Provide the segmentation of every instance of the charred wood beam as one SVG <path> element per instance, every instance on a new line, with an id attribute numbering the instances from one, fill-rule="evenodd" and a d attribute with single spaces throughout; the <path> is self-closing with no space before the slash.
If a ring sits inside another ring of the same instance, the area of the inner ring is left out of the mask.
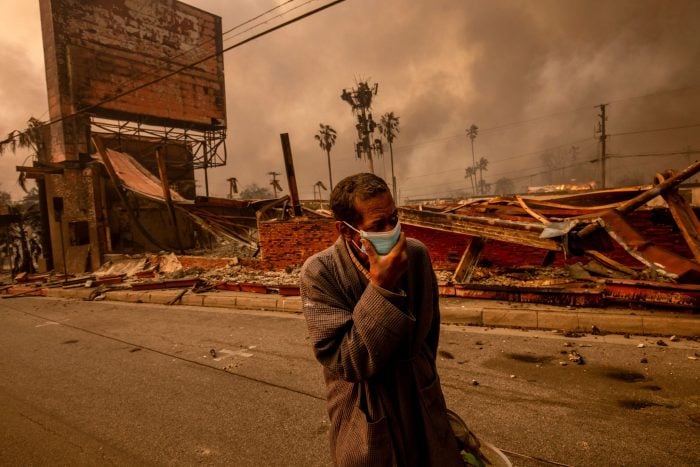
<path id="1" fill-rule="evenodd" d="M 594 258 L 601 263 L 609 268 L 614 269 L 630 276 L 635 277 L 639 274 L 636 271 L 622 264 L 595 250 L 585 250 L 585 254 Z"/>
<path id="2" fill-rule="evenodd" d="M 640 207 L 655 197 L 673 190 L 685 180 L 693 176 L 700 171 L 700 161 L 697 161 L 692 164 L 683 170 L 650 189 L 631 199 L 622 203 L 610 211 L 625 215 Z M 592 233 L 600 227 L 596 224 L 590 224 L 577 233 L 578 237 L 584 238 Z"/>
<path id="3" fill-rule="evenodd" d="M 674 191 L 662 195 L 669 207 L 669 209 L 679 229 L 684 238 L 696 261 L 700 261 L 700 221 L 690 205 L 681 195 Z"/>
<path id="4" fill-rule="evenodd" d="M 403 224 L 429 228 L 507 242 L 555 251 L 562 251 L 562 245 L 553 239 L 543 239 L 539 237 L 545 226 L 541 224 L 534 223 L 473 216 L 461 216 L 456 214 L 421 211 L 403 207 L 398 209 L 400 218 Z"/>
<path id="5" fill-rule="evenodd" d="M 184 253 L 183 245 L 181 240 L 174 208 L 170 191 L 167 174 L 167 170 L 165 160 L 165 156 L 162 147 L 159 147 L 156 151 L 156 157 L 164 198 L 166 203 L 173 227 L 178 247 L 181 254 Z"/>
<path id="6" fill-rule="evenodd" d="M 523 199 L 523 198 L 515 194 L 515 198 L 521 208 L 531 216 L 539 221 L 544 224 L 549 224 L 551 221 L 544 216 L 538 213 L 529 207 Z"/>
<path id="7" fill-rule="evenodd" d="M 256 213 L 256 218 L 259 220 L 263 220 L 267 215 L 269 210 L 279 206 L 285 206 L 290 200 L 290 196 L 285 196 L 280 198 L 269 201 L 266 201 L 266 203 L 260 207 Z"/>
<path id="8" fill-rule="evenodd" d="M 453 276 L 453 280 L 455 283 L 464 284 L 469 282 L 476 266 L 480 255 L 486 242 L 482 237 L 474 237 L 465 250 Z"/>

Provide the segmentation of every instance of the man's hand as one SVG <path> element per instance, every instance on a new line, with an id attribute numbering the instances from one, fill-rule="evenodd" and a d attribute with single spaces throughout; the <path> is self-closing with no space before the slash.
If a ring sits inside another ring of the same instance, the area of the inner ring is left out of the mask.
<path id="1" fill-rule="evenodd" d="M 408 268 L 408 257 L 405 233 L 402 232 L 396 244 L 388 254 L 382 256 L 378 255 L 371 242 L 366 239 L 361 239 L 362 244 L 364 245 L 369 262 L 369 272 L 371 282 L 378 286 L 391 291 L 396 291 L 399 281 Z"/>

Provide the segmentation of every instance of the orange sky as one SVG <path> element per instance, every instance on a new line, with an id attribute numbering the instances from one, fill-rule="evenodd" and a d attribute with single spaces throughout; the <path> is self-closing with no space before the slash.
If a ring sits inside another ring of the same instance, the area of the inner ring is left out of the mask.
<path id="1" fill-rule="evenodd" d="M 290 133 L 300 196 L 311 199 L 313 184 L 320 179 L 327 184 L 326 157 L 313 138 L 321 122 L 335 127 L 339 138 L 331 153 L 334 181 L 368 167 L 354 158 L 355 129 L 349 106 L 338 97 L 344 87 L 352 87 L 359 78 L 380 83 L 374 106 L 375 118 L 391 110 L 400 117 L 401 131 L 394 145 L 395 164 L 401 197 L 445 196 L 468 188 L 463 172 L 472 159 L 464 130 L 474 122 L 482 129 L 475 142 L 476 157 L 490 160 L 484 176 L 490 183 L 503 176 L 513 179 L 518 188 L 549 181 L 536 173 L 544 171 L 543 153 L 548 153 L 563 166 L 572 166 L 571 146 L 577 146 L 576 166 L 553 173 L 552 181 L 587 180 L 596 175 L 595 166 L 581 161 L 596 159 L 599 149 L 593 134 L 598 104 L 608 103 L 608 132 L 613 134 L 683 126 L 691 128 L 610 137 L 609 152 L 615 156 L 700 150 L 700 125 L 700 99 L 700 2 L 689 0 L 564 1 L 464 0 L 350 0 L 225 54 L 228 125 L 228 166 L 210 171 L 210 195 L 225 196 L 228 192 L 227 178 L 235 176 L 242 187 L 253 183 L 267 187 L 270 171 L 284 172 L 279 133 Z M 38 1 L 0 0 L 0 98 L 0 135 L 22 127 L 30 116 L 48 119 Z M 611 158 L 607 176 L 611 182 L 651 178 L 655 170 L 684 167 L 697 153 L 679 156 Z M 277 4 L 267 0 L 192 0 L 185 2 L 222 16 L 224 31 Z M 0 155 L 0 189 L 21 197 L 14 169 L 26 156 Z M 374 162 L 379 175 L 389 174 L 388 158 Z M 282 20 L 326 2 L 316 1 L 285 16 Z M 245 36 L 226 40 L 225 47 Z"/>

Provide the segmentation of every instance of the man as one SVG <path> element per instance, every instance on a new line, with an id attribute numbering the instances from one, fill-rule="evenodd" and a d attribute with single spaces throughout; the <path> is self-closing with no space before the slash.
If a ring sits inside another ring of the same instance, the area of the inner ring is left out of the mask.
<path id="1" fill-rule="evenodd" d="M 440 466 L 463 465 L 445 412 L 446 408 L 435 364 L 439 333 L 439 316 L 437 284 L 426 247 L 416 239 L 407 239 L 400 229 L 397 210 L 386 183 L 374 174 L 363 173 L 345 178 L 332 190 L 331 203 L 339 236 L 334 245 L 308 259 L 301 271 L 301 290 L 303 307 L 315 356 L 323 366 L 327 392 L 331 450 L 334 463 L 342 466 L 357 465 Z"/>

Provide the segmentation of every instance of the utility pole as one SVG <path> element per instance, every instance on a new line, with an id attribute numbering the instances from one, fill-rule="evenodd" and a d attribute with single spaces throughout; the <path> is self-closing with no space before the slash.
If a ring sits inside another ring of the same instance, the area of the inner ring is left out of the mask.
<path id="1" fill-rule="evenodd" d="M 578 146 L 573 145 L 570 147 L 571 161 L 571 169 L 570 174 L 572 175 L 576 173 L 577 173 L 576 164 L 577 166 L 577 158 L 579 150 Z M 577 177 L 569 177 L 572 181 L 577 179 Z"/>
<path id="2" fill-rule="evenodd" d="M 599 129 L 600 135 L 599 139 L 601 143 L 601 188 L 606 189 L 606 141 L 607 137 L 606 128 L 606 108 L 607 104 L 602 104 L 596 107 L 600 108 L 600 112 L 598 115 L 600 119 L 599 124 Z"/>
<path id="3" fill-rule="evenodd" d="M 383 149 L 381 140 L 377 138 L 373 139 L 374 131 L 377 125 L 374 121 L 370 111 L 373 96 L 377 95 L 378 87 L 378 82 L 371 88 L 366 81 L 358 83 L 357 89 L 348 90 L 344 88 L 340 98 L 351 106 L 353 114 L 357 116 L 357 122 L 356 127 L 358 134 L 358 140 L 356 143 L 356 154 L 357 158 L 365 158 L 368 160 L 370 173 L 374 173 L 373 156 L 379 156 L 383 154 Z"/>
<path id="4" fill-rule="evenodd" d="M 272 186 L 274 194 L 274 197 L 276 200 L 277 196 L 277 192 L 279 191 L 283 191 L 280 184 L 276 177 L 281 174 L 276 172 L 272 171 L 267 173 L 272 177 L 272 181 L 271 179 L 270 184 Z"/>

